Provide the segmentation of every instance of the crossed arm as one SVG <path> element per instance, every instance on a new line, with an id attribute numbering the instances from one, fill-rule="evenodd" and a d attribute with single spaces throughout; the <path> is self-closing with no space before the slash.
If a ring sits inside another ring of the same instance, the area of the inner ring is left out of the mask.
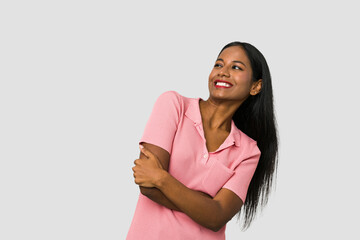
<path id="1" fill-rule="evenodd" d="M 135 183 L 139 185 L 142 194 L 154 201 L 170 209 L 183 212 L 199 224 L 214 231 L 220 230 L 240 209 L 243 203 L 241 199 L 234 193 L 227 189 L 221 189 L 214 198 L 204 193 L 188 188 L 172 176 L 167 172 L 170 156 L 167 151 L 155 145 L 147 143 L 143 143 L 144 148 L 141 151 L 139 159 L 135 160 L 135 167 L 133 167 Z"/>

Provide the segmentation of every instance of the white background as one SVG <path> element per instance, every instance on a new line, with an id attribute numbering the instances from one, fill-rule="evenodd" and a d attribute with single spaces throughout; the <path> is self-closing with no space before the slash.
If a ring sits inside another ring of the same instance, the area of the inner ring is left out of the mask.
<path id="1" fill-rule="evenodd" d="M 280 136 L 279 166 L 276 189 L 271 196 L 269 204 L 247 232 L 241 232 L 235 219 L 228 224 L 227 239 L 356 239 L 359 216 L 358 167 L 359 106 L 359 13 L 354 1 L 130 1 L 19 1 L 13 0 L 0 3 L 0 218 L 0 239 L 125 239 L 134 212 L 139 190 L 133 182 L 131 167 L 138 156 L 138 143 L 156 98 L 164 91 L 174 90 L 187 97 L 208 97 L 207 79 L 218 52 L 226 43 L 237 40 L 248 42 L 257 47 L 266 57 L 272 74 L 276 110 Z"/>

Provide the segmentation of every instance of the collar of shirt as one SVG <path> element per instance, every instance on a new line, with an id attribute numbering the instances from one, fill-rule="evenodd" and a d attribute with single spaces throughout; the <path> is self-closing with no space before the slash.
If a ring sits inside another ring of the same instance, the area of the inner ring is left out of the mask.
<path id="1" fill-rule="evenodd" d="M 202 120 L 200 111 L 199 102 L 200 98 L 194 98 L 190 103 L 185 113 L 186 116 L 194 122 L 194 127 L 201 126 L 201 130 L 202 128 Z M 227 138 L 226 139 L 216 152 L 235 144 L 235 146 L 240 146 L 240 139 L 241 137 L 239 131 L 240 131 L 236 126 L 233 120 L 232 119 L 231 126 L 231 130 Z M 201 135 L 204 133 L 200 133 Z"/>

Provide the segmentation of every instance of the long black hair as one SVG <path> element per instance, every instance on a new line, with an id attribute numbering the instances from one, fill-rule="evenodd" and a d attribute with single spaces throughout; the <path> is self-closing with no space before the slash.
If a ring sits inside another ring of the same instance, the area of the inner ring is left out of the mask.
<path id="1" fill-rule="evenodd" d="M 252 80 L 254 82 L 262 78 L 262 86 L 260 92 L 256 95 L 250 95 L 240 106 L 234 114 L 232 118 L 236 126 L 243 132 L 256 141 L 261 153 L 258 165 L 249 186 L 246 199 L 242 208 L 238 214 L 238 219 L 242 215 L 244 220 L 242 226 L 243 230 L 246 230 L 254 219 L 258 210 L 262 210 L 267 203 L 276 174 L 278 162 L 278 140 L 275 115 L 274 113 L 272 85 L 269 67 L 264 57 L 260 51 L 249 43 L 241 42 L 232 42 L 223 47 L 220 53 L 225 49 L 229 47 L 236 46 L 241 47 L 245 52 L 250 62 L 253 73 Z"/>

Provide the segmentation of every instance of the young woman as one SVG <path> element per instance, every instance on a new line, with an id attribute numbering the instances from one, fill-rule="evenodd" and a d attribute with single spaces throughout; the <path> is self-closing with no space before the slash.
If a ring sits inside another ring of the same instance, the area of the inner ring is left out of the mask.
<path id="1" fill-rule="evenodd" d="M 222 49 L 210 74 L 208 84 L 210 97 L 206 100 L 199 98 L 187 98 L 174 91 L 164 92 L 156 101 L 140 142 L 140 157 L 134 161 L 135 166 L 133 168 L 135 183 L 140 186 L 140 195 L 130 229 L 127 236 L 127 240 L 198 239 L 225 239 L 225 225 L 236 214 L 242 212 L 244 216 L 243 228 L 248 228 L 259 206 L 264 206 L 267 202 L 277 165 L 277 157 L 278 141 L 273 106 L 273 97 L 270 73 L 265 58 L 255 47 L 247 43 L 231 42 Z"/>

